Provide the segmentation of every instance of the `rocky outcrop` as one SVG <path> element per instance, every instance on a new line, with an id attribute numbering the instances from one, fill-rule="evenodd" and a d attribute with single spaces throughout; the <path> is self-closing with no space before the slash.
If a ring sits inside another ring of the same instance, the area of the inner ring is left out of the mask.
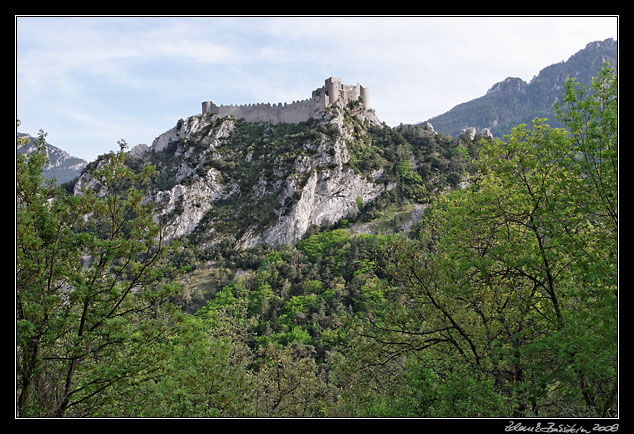
<path id="1" fill-rule="evenodd" d="M 146 193 L 158 206 L 158 218 L 164 223 L 164 238 L 169 240 L 196 234 L 203 244 L 210 245 L 228 239 L 238 248 L 248 248 L 263 244 L 273 245 L 291 244 L 299 240 L 312 225 L 331 225 L 358 212 L 358 201 L 368 202 L 395 186 L 382 183 L 380 174 L 362 175 L 346 165 L 351 160 L 346 143 L 350 139 L 354 128 L 346 118 L 351 112 L 342 104 L 331 107 L 328 119 L 321 121 L 319 133 L 311 132 L 311 140 L 285 145 L 289 152 L 263 152 L 235 133 L 237 120 L 212 114 L 196 115 L 179 121 L 173 128 L 158 136 L 150 146 L 137 145 L 128 154 L 138 162 L 156 164 L 163 179 L 170 178 Z M 372 111 L 360 110 L 354 115 L 359 123 L 379 123 Z M 258 171 L 252 182 L 246 181 L 239 170 Z M 86 185 L 92 182 L 86 175 L 77 185 Z M 268 206 L 268 218 L 259 218 L 266 213 Z M 222 218 L 215 217 L 222 211 Z M 228 209 L 233 215 L 226 215 Z"/>
<path id="2" fill-rule="evenodd" d="M 428 121 L 426 121 L 421 124 L 421 127 L 425 130 L 435 133 L 435 131 L 433 125 Z"/>
<path id="3" fill-rule="evenodd" d="M 165 239 L 169 240 L 188 235 L 195 229 L 212 206 L 214 201 L 229 194 L 236 186 L 222 185 L 218 180 L 220 173 L 212 167 L 203 177 L 196 179 L 192 184 L 176 184 L 172 189 L 157 192 L 153 199 L 159 204 L 159 217 L 166 221 L 164 232 Z"/>
<path id="4" fill-rule="evenodd" d="M 476 128 L 474 127 L 465 127 L 461 132 L 460 137 L 466 140 L 471 141 L 475 140 L 476 134 Z"/>
<path id="5" fill-rule="evenodd" d="M 280 198 L 281 203 L 291 197 L 298 195 L 300 199 L 293 205 L 289 214 L 280 217 L 275 225 L 259 234 L 250 232 L 239 241 L 242 247 L 253 247 L 258 244 L 265 243 L 270 245 L 294 243 L 304 235 L 311 225 L 331 225 L 343 218 L 354 214 L 358 211 L 357 198 L 361 198 L 364 203 L 373 200 L 386 189 L 383 185 L 374 183 L 366 180 L 349 169 L 343 169 L 342 164 L 337 164 L 331 169 L 320 170 L 319 162 L 311 169 L 309 178 L 303 187 L 297 187 L 293 181 L 289 179 L 285 192 Z M 344 159 L 339 159 L 339 163 L 348 162 Z"/>
<path id="6" fill-rule="evenodd" d="M 152 152 L 157 153 L 164 151 L 169 144 L 181 141 L 190 140 L 196 140 L 202 142 L 208 146 L 213 148 L 218 140 L 225 138 L 229 135 L 233 126 L 233 122 L 222 122 L 218 129 L 210 129 L 210 116 L 196 115 L 178 121 L 176 126 L 157 137 L 153 142 L 151 146 Z M 199 136 L 203 130 L 209 130 L 209 134 L 205 136 Z"/>
<path id="7" fill-rule="evenodd" d="M 486 95 L 493 95 L 503 93 L 525 93 L 528 85 L 529 84 L 519 78 L 515 77 L 509 77 L 504 80 L 493 85 L 486 93 Z"/>
<path id="8" fill-rule="evenodd" d="M 493 136 L 489 128 L 483 128 L 478 131 L 475 127 L 465 127 L 461 132 L 460 136 L 463 140 L 472 141 L 483 138 L 492 140 Z"/>

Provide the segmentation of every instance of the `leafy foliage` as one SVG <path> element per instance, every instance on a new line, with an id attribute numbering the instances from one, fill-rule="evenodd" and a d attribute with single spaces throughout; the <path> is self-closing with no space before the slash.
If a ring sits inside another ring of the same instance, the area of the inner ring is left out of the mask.
<path id="1" fill-rule="evenodd" d="M 550 128 L 538 118 L 530 129 L 523 125 L 516 127 L 506 144 L 498 140 L 483 146 L 479 152 L 477 180 L 470 188 L 439 197 L 425 215 L 421 238 L 397 245 L 388 270 L 393 279 L 384 289 L 384 301 L 371 306 L 358 324 L 360 362 L 372 375 L 398 379 L 407 363 L 414 355 L 424 361 L 424 366 L 440 374 L 445 385 L 458 366 L 467 366 L 472 376 L 491 385 L 492 399 L 487 403 L 499 402 L 508 414 L 515 416 L 610 416 L 615 411 L 617 386 L 616 310 L 617 288 L 617 219 L 612 207 L 617 188 L 615 144 L 616 78 L 605 68 L 587 95 L 569 84 L 566 102 L 570 110 L 561 115 L 571 127 L 569 131 Z M 477 394 L 468 394 L 469 406 L 480 412 L 485 410 L 475 401 Z M 391 392 L 384 387 L 380 397 Z M 589 129 L 595 133 L 582 136 Z M 576 124 L 569 120 L 585 120 Z"/>
<path id="2" fill-rule="evenodd" d="M 160 227 L 154 222 L 151 205 L 144 203 L 140 187 L 150 174 L 151 168 L 147 168 L 139 175 L 134 175 L 123 163 L 125 152 L 110 153 L 93 172 L 108 193 L 98 196 L 93 188 L 78 196 L 70 196 L 50 182 L 42 184 L 41 172 L 45 160 L 43 136 L 40 136 L 41 148 L 28 158 L 17 155 L 17 191 L 16 224 L 17 243 L 16 298 L 18 416 L 38 416 L 91 415 L 106 410 L 119 390 L 150 378 L 159 362 L 165 321 L 161 305 L 176 288 L 162 281 L 169 269 L 163 260 L 167 250 L 160 243 Z"/>
<path id="3" fill-rule="evenodd" d="M 76 197 L 42 180 L 43 153 L 17 157 L 16 389 L 18 416 L 243 417 L 615 417 L 618 396 L 617 335 L 618 264 L 617 81 L 611 69 L 605 67 L 588 90 L 570 81 L 557 111 L 566 128 L 551 128 L 542 118 L 516 127 L 506 140 L 462 142 L 415 127 L 369 127 L 358 122 L 348 143 L 349 167 L 362 173 L 382 171 L 382 177 L 397 188 L 372 203 L 357 202 L 358 215 L 331 228 L 313 228 L 297 245 L 237 250 L 226 244 L 210 256 L 192 239 L 164 248 L 151 205 L 143 200 L 143 184 L 157 177 L 152 166 L 130 168 L 123 152 L 107 155 L 90 167 L 101 184 Z M 291 164 L 300 152 L 289 136 L 308 141 L 329 134 L 314 125 L 277 126 L 237 124 L 258 146 L 241 148 L 242 158 L 224 158 L 224 174 L 247 187 L 267 163 L 247 164 L 272 149 Z M 415 206 L 426 207 L 412 237 L 396 230 L 398 217 Z M 356 227 L 376 221 L 389 222 L 390 231 L 355 235 Z M 218 216 L 241 218 L 237 199 L 218 206 Z"/>

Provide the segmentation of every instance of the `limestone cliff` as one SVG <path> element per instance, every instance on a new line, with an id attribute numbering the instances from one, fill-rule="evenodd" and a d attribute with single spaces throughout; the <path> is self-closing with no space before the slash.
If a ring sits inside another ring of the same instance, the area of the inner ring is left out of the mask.
<path id="1" fill-rule="evenodd" d="M 274 246 L 298 241 L 312 225 L 331 225 L 342 219 L 358 213 L 358 203 L 369 203 L 382 193 L 394 188 L 394 183 L 382 180 L 380 171 L 372 175 L 360 173 L 348 164 L 351 158 L 347 143 L 352 140 L 356 129 L 379 124 L 375 116 L 360 104 L 346 104 L 342 103 L 331 106 L 321 119 L 311 119 L 305 122 L 284 124 L 256 123 L 210 113 L 192 116 L 177 122 L 174 127 L 157 137 L 150 146 L 138 145 L 128 152 L 129 163 L 137 167 L 147 163 L 153 164 L 158 168 L 154 186 L 146 193 L 158 206 L 158 217 L 163 224 L 165 239 L 186 237 L 201 246 L 211 248 L 220 242 L 239 248 L 253 247 L 263 243 Z M 91 183 L 90 176 L 86 172 L 77 183 L 77 187 Z"/>

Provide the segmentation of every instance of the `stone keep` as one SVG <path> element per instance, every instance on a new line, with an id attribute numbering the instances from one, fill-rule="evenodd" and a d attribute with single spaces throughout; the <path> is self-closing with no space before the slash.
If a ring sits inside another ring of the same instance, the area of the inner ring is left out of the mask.
<path id="1" fill-rule="evenodd" d="M 359 84 L 353 85 L 344 85 L 339 78 L 331 77 L 325 80 L 324 86 L 313 91 L 311 98 L 291 103 L 280 103 L 276 104 L 264 103 L 241 105 L 218 106 L 211 101 L 202 101 L 202 114 L 216 114 L 222 117 L 229 116 L 243 119 L 249 122 L 292 123 L 302 122 L 318 116 L 328 107 L 339 101 L 346 103 L 362 99 L 365 110 L 369 110 L 369 89 L 365 88 Z"/>

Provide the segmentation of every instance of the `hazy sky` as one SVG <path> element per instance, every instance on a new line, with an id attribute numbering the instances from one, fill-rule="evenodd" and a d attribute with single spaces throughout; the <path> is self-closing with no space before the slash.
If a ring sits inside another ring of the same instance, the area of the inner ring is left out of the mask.
<path id="1" fill-rule="evenodd" d="M 90 162 L 99 155 L 118 148 L 117 141 L 124 138 L 131 147 L 139 143 L 151 144 L 154 138 L 175 125 L 178 120 L 201 112 L 201 101 L 212 100 L 217 104 L 276 103 L 305 99 L 330 76 L 341 78 L 344 84 L 360 84 L 370 89 L 370 102 L 380 120 L 392 125 L 420 122 L 447 111 L 458 104 L 482 96 L 495 83 L 509 77 L 519 77 L 528 82 L 544 67 L 563 61 L 593 41 L 618 37 L 618 18 L 614 16 L 500 17 L 463 16 L 425 17 L 57 17 L 16 16 L 16 33 L 16 116 L 22 123 L 19 131 L 35 135 L 41 129 L 48 133 L 46 141 Z"/>

